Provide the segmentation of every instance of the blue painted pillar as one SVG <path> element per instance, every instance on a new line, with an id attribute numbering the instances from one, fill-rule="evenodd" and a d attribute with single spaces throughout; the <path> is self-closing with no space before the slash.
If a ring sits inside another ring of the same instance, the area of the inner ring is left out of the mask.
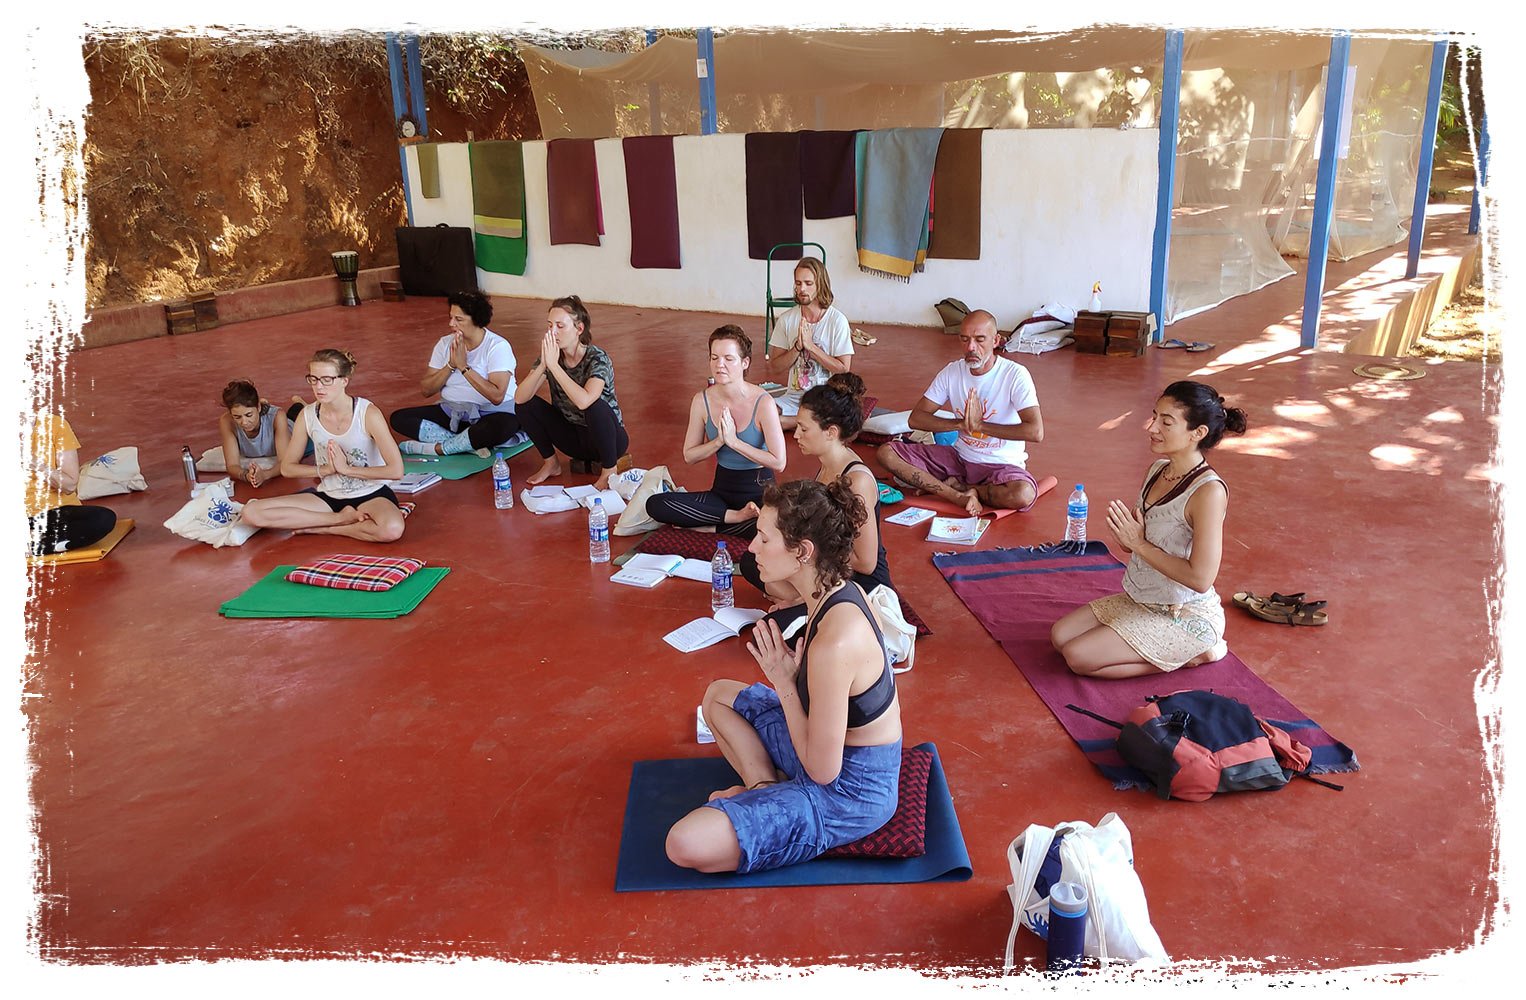
<path id="1" fill-rule="evenodd" d="M 1416 175 L 1416 186 L 1409 241 L 1406 277 L 1413 278 L 1417 275 L 1425 224 L 1425 216 L 1431 181 L 1443 78 L 1449 42 L 1443 40 L 1433 44 L 1431 68 L 1421 140 L 1421 153 Z"/>
<path id="2" fill-rule="evenodd" d="M 1489 160 L 1489 133 L 1487 123 L 1487 112 L 1481 116 L 1479 138 L 1477 150 L 1478 162 L 1476 169 L 1476 179 L 1469 221 L 1468 232 L 1475 235 L 1479 232 L 1481 210 L 1480 195 L 1481 189 L 1488 184 Z"/>
<path id="3" fill-rule="evenodd" d="M 1169 29 L 1166 33 L 1162 77 L 1162 95 L 1159 128 L 1157 210 L 1152 248 L 1149 307 L 1155 318 L 1154 342 L 1160 341 L 1165 327 L 1164 313 L 1172 216 L 1184 40 L 1184 32 Z"/>
<path id="4" fill-rule="evenodd" d="M 1301 337 L 1302 347 L 1309 348 L 1316 345 L 1322 305 L 1321 301 L 1326 273 L 1330 231 L 1333 218 L 1336 177 L 1340 156 L 1340 140 L 1351 39 L 1349 33 L 1338 33 L 1332 38 L 1330 59 L 1327 66 L 1320 152 L 1316 176 L 1316 193 L 1310 230 Z"/>
<path id="5" fill-rule="evenodd" d="M 418 127 L 418 135 L 425 141 L 429 141 L 426 103 L 418 34 L 410 33 L 405 36 L 405 50 L 410 101 L 413 116 Z"/>
<path id="6" fill-rule="evenodd" d="M 648 91 L 650 122 L 649 134 L 654 135 L 664 134 L 661 118 L 661 97 L 660 84 L 654 81 L 648 83 Z M 654 44 L 658 36 L 654 29 L 647 29 L 645 35 L 648 48 Z"/>
<path id="7" fill-rule="evenodd" d="M 405 102 L 404 71 L 402 52 L 395 33 L 389 32 L 385 35 L 394 118 L 394 122 L 408 112 Z M 414 225 L 414 216 L 408 179 L 406 148 L 400 144 L 398 148 L 408 224 Z"/>
<path id="8" fill-rule="evenodd" d="M 699 88 L 702 134 L 711 135 L 717 132 L 716 100 L 714 78 L 715 69 L 713 29 L 706 27 L 697 30 L 697 72 L 699 76 Z"/>

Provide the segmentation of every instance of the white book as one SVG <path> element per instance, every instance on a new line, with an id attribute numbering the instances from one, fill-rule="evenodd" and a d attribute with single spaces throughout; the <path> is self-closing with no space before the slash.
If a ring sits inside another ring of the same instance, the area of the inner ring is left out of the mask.
<path id="1" fill-rule="evenodd" d="M 613 518 L 625 511 L 626 503 L 614 489 L 606 489 L 602 491 L 594 490 L 592 486 L 567 488 L 567 494 L 575 499 L 581 507 L 592 509 L 595 498 L 600 499 L 608 517 Z M 586 493 L 574 492 L 586 489 Z"/>
<path id="2" fill-rule="evenodd" d="M 441 477 L 437 473 L 427 472 L 404 473 L 402 478 L 393 483 L 392 488 L 397 494 L 411 494 L 419 492 L 441 481 Z"/>
<path id="3" fill-rule="evenodd" d="M 716 741 L 704 718 L 701 704 L 696 709 L 696 736 L 698 744 L 711 744 Z"/>
<path id="4" fill-rule="evenodd" d="M 688 559 L 675 555 L 658 555 L 639 553 L 630 558 L 610 579 L 614 582 L 646 588 L 650 588 L 672 576 L 708 583 L 711 579 L 711 564 L 695 559 Z"/>
<path id="5" fill-rule="evenodd" d="M 909 526 L 921 523 L 935 516 L 935 512 L 929 509 L 911 506 L 883 519 L 886 523 Z"/>
<path id="6" fill-rule="evenodd" d="M 713 617 L 697 619 L 665 635 L 663 640 L 680 651 L 687 653 L 739 635 L 742 629 L 762 618 L 766 612 L 758 609 L 733 608 L 718 610 Z"/>
<path id="7" fill-rule="evenodd" d="M 940 517 L 934 517 L 927 537 L 928 541 L 943 542 L 957 544 L 974 545 L 983 534 L 991 522 L 985 519 L 973 517 L 961 518 Z"/>

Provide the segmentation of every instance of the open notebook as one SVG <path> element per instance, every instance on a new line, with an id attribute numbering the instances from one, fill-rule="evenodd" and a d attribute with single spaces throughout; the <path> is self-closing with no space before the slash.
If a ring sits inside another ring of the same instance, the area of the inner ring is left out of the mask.
<path id="1" fill-rule="evenodd" d="M 613 582 L 650 589 L 666 579 L 673 576 L 705 583 L 711 582 L 711 564 L 705 561 L 673 555 L 660 555 L 637 553 L 628 560 L 620 570 L 610 577 Z"/>

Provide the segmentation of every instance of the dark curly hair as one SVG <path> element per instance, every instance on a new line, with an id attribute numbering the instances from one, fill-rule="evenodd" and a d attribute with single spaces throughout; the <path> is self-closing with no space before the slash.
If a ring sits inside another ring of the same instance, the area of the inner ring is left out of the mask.
<path id="1" fill-rule="evenodd" d="M 851 576 L 851 557 L 854 538 L 867 520 L 868 514 L 862 501 L 844 479 L 827 484 L 808 479 L 770 485 L 763 495 L 762 506 L 776 510 L 779 530 L 787 546 L 797 548 L 807 539 L 816 547 L 815 568 L 820 589 L 814 596 L 818 597 Z"/>
<path id="2" fill-rule="evenodd" d="M 812 387 L 803 394 L 799 407 L 810 410 L 815 421 L 824 429 L 830 427 L 838 428 L 840 440 L 845 443 L 852 441 L 863 427 L 863 400 L 866 389 L 863 379 L 852 371 L 833 374 L 824 385 Z"/>
<path id="3" fill-rule="evenodd" d="M 571 295 L 558 298 L 552 301 L 548 309 L 560 309 L 566 312 L 581 327 L 579 339 L 585 346 L 592 343 L 591 324 L 591 319 L 587 310 L 579 296 Z"/>
<path id="4" fill-rule="evenodd" d="M 750 338 L 740 326 L 733 324 L 726 324 L 714 330 L 709 337 L 708 344 L 711 349 L 717 341 L 730 340 L 736 343 L 738 350 L 738 354 L 741 360 L 750 360 L 752 353 L 752 344 Z"/>
<path id="5" fill-rule="evenodd" d="M 252 381 L 245 379 L 234 379 L 229 382 L 222 391 L 221 399 L 224 407 L 230 408 L 236 405 L 254 408 L 260 405 L 260 396 Z"/>
<path id="6" fill-rule="evenodd" d="M 1226 407 L 1223 397 L 1212 387 L 1204 383 L 1186 380 L 1171 383 L 1162 394 L 1162 398 L 1170 398 L 1179 404 L 1185 412 L 1189 430 L 1206 425 L 1208 432 L 1198 446 L 1201 451 L 1209 450 L 1218 444 L 1225 432 L 1242 435 L 1248 427 L 1245 410 L 1235 407 Z"/>
<path id="7" fill-rule="evenodd" d="M 459 307 L 477 328 L 486 328 L 491 321 L 493 309 L 489 296 L 478 290 L 472 289 L 453 292 L 447 295 L 448 308 L 452 306 Z"/>

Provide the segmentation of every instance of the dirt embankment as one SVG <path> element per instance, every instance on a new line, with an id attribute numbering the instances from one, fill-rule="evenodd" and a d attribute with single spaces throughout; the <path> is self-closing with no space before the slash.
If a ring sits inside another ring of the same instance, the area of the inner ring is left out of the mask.
<path id="1" fill-rule="evenodd" d="M 113 36 L 89 40 L 83 50 L 92 99 L 86 118 L 85 151 L 89 233 L 86 254 L 88 307 L 92 309 L 332 273 L 331 251 L 359 250 L 363 268 L 397 263 L 394 231 L 405 215 L 384 40 L 378 35 L 284 36 L 258 41 L 179 37 Z M 539 126 L 522 64 L 500 45 L 487 54 L 467 41 L 425 40 L 425 80 L 430 136 L 437 141 L 495 138 L 539 138 Z"/>

